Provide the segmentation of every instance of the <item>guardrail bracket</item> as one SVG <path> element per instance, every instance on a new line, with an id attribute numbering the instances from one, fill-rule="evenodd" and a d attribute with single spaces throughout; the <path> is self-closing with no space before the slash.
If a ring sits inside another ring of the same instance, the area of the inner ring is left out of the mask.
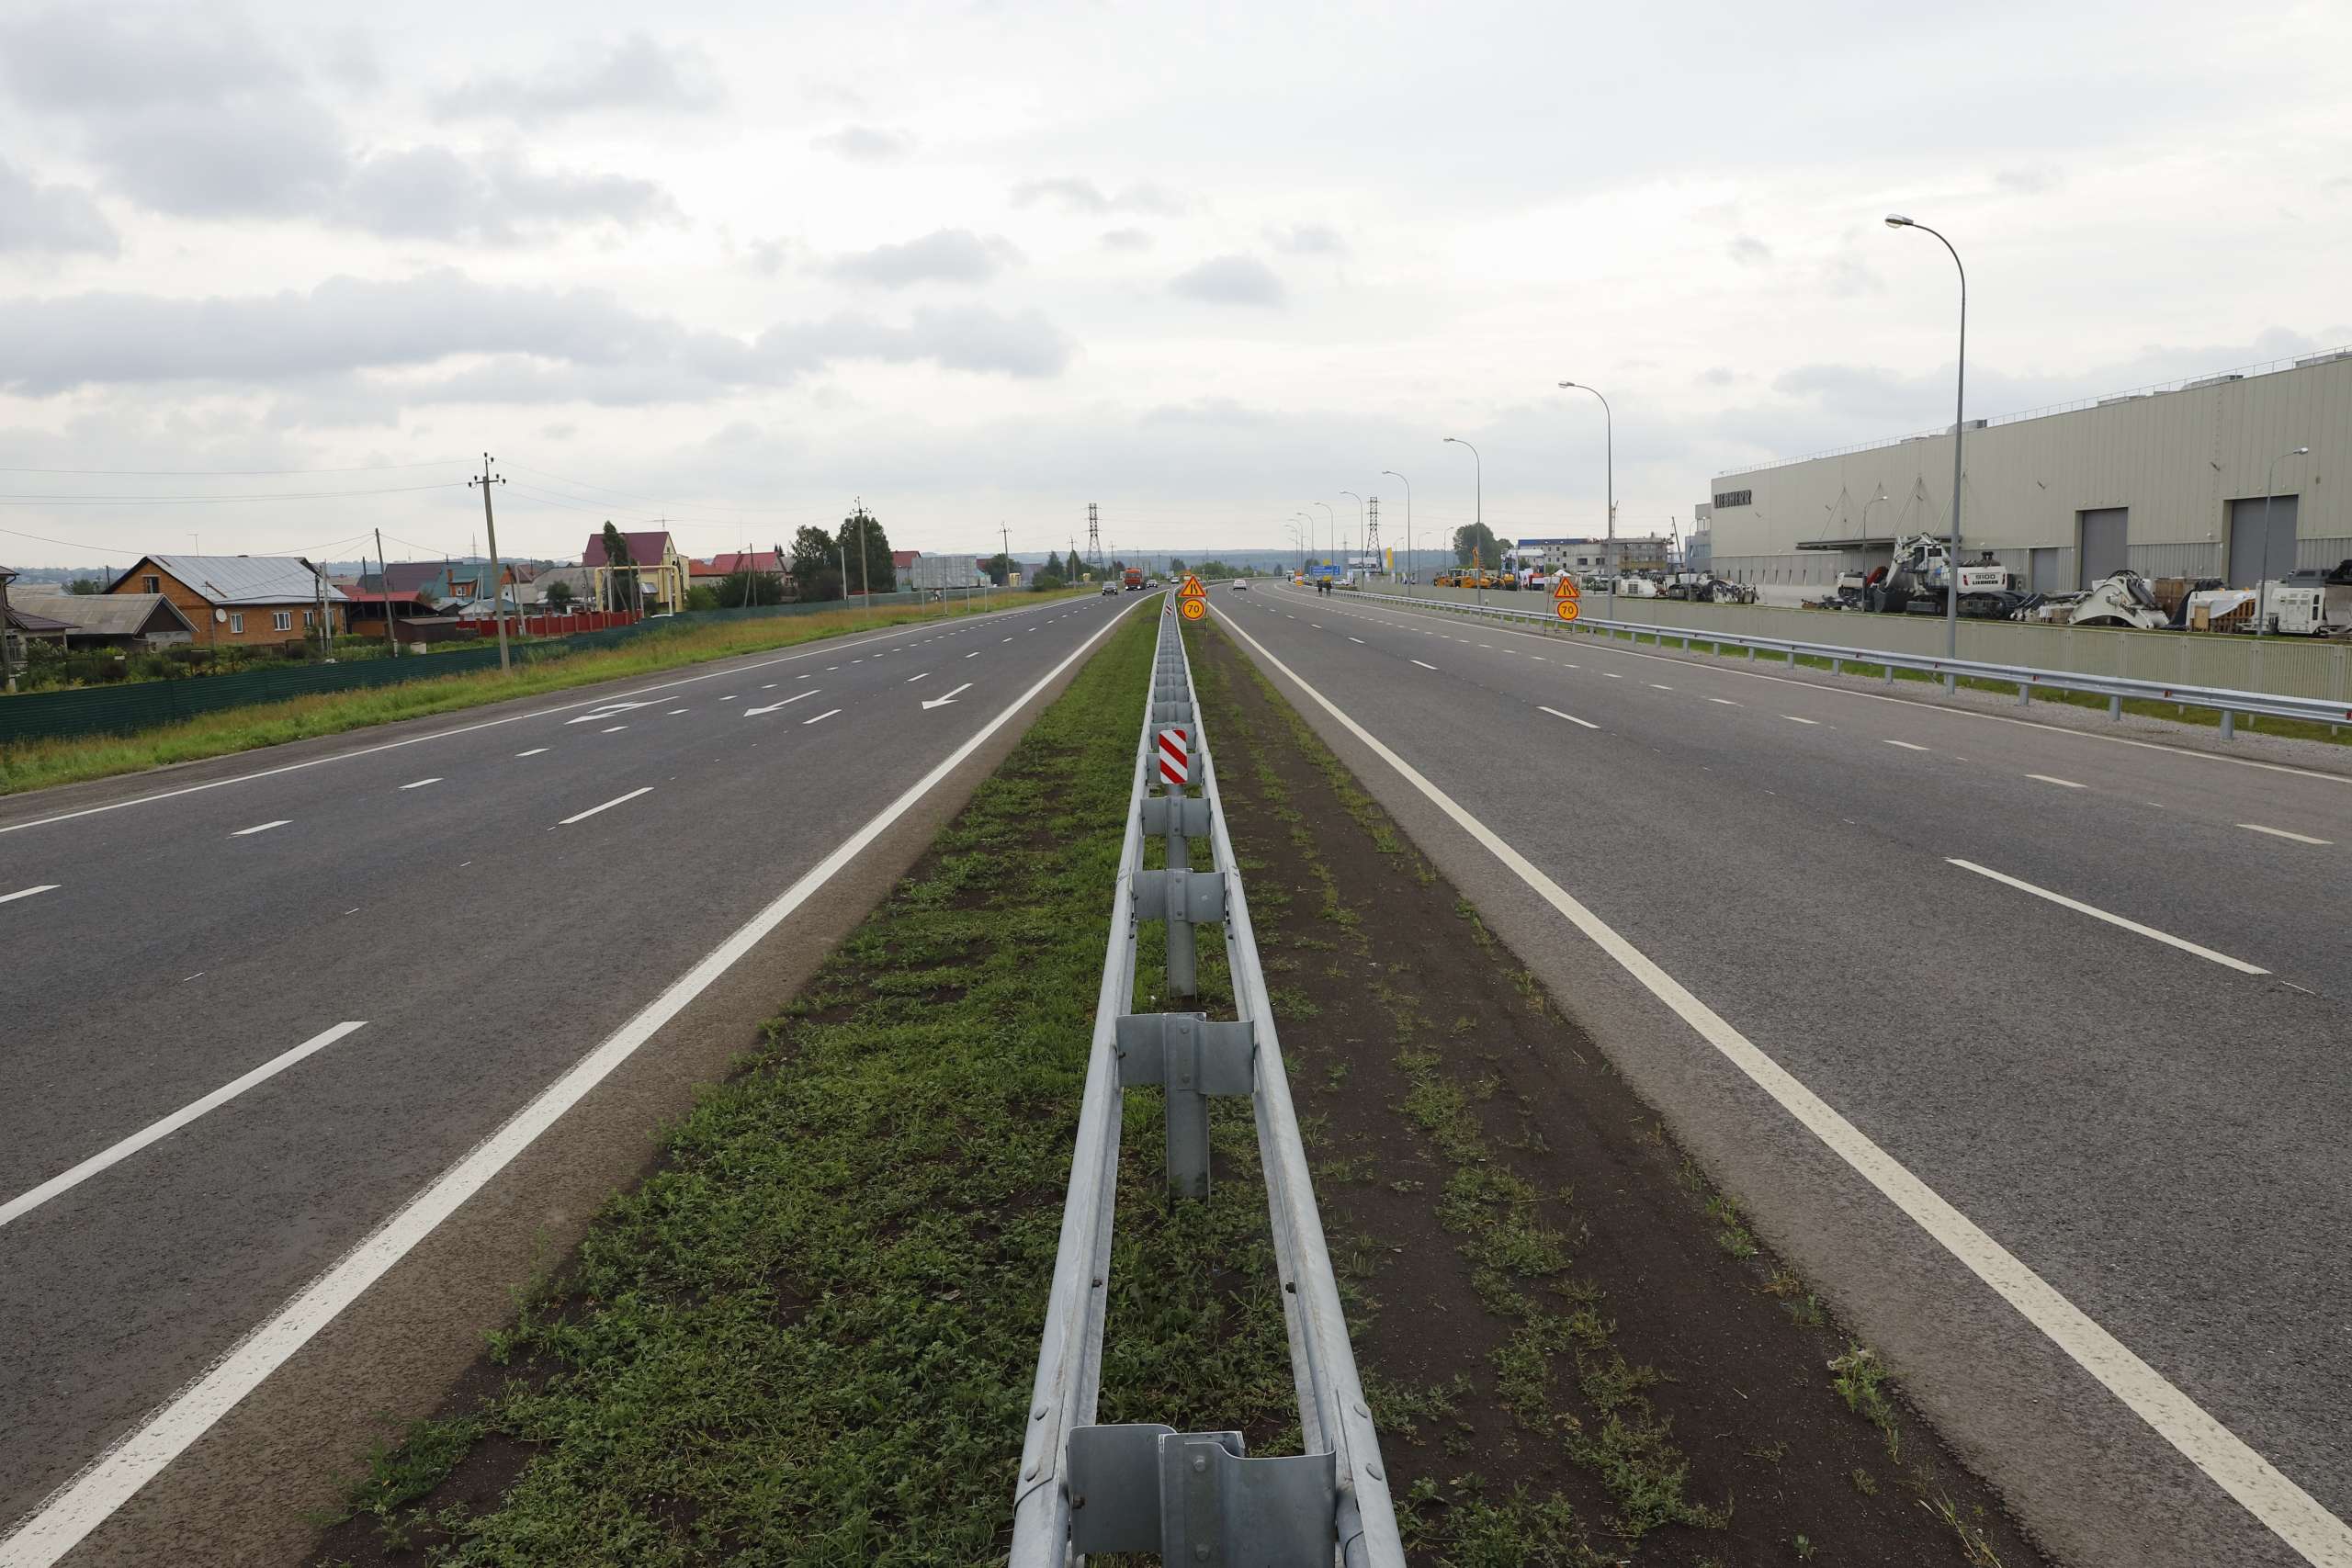
<path id="1" fill-rule="evenodd" d="M 1332 1453 L 1250 1459 L 1240 1432 L 1180 1433 L 1161 1424 L 1074 1427 L 1069 1438 L 1069 1474 L 1072 1498 L 1071 1543 L 1078 1552 L 1158 1552 L 1168 1568 L 1330 1568 L 1335 1551 L 1336 1468 Z"/>

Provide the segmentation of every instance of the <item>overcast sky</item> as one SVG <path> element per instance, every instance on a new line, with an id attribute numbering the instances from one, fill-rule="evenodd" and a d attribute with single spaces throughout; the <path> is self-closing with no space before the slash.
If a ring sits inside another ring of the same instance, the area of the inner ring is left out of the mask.
<path id="1" fill-rule="evenodd" d="M 1781 6 L 893 5 L 305 4 L 0 5 L 0 561 L 68 565 L 182 549 L 356 555 L 357 534 L 380 525 L 394 559 L 479 546 L 481 508 L 462 479 L 486 447 L 512 481 L 496 493 L 505 552 L 567 557 L 598 523 L 664 516 L 695 555 L 837 521 L 861 494 L 903 547 L 1043 550 L 1083 536 L 1086 502 L 1101 502 L 1106 543 L 1153 550 L 1282 547 L 1291 514 L 1379 495 L 1386 536 L 1402 543 L 1406 474 L 1420 543 L 1473 514 L 1471 441 L 1484 453 L 1484 515 L 1504 536 L 1601 530 L 1601 409 L 1558 380 L 1591 381 L 1614 403 L 1620 527 L 1686 526 L 1716 470 L 1948 423 L 1957 291 L 1951 260 L 1930 237 L 1882 226 L 1890 209 L 1943 228 L 1971 267 L 1970 414 L 1989 415 L 2351 343 L 2352 6 Z"/>

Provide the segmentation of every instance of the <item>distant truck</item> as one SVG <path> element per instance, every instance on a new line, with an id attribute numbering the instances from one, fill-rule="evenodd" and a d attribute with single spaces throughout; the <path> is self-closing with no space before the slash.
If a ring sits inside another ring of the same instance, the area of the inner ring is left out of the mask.
<path id="1" fill-rule="evenodd" d="M 1146 586 L 1145 573 L 1140 568 L 1129 567 L 1124 572 L 1124 585 L 1125 590 L 1131 592 L 1141 592 Z"/>

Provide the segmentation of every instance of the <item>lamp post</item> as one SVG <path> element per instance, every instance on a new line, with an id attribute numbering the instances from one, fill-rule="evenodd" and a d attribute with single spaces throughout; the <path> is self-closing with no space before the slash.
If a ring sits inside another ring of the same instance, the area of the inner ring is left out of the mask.
<path id="1" fill-rule="evenodd" d="M 1615 617 L 1614 600 L 1618 563 L 1614 549 L 1613 452 L 1613 412 L 1604 395 L 1590 386 L 1564 380 L 1558 384 L 1562 389 L 1585 389 L 1600 400 L 1604 410 L 1604 436 L 1606 535 L 1605 557 L 1608 573 L 1606 618 L 1613 622 Z"/>
<path id="2" fill-rule="evenodd" d="M 1412 580 L 1410 559 L 1412 552 L 1411 492 L 1409 481 L 1406 477 L 1393 470 L 1382 470 L 1384 477 L 1397 477 L 1406 488 L 1407 564 L 1405 575 L 1408 599 L 1411 597 Z"/>
<path id="3" fill-rule="evenodd" d="M 1342 490 L 1340 493 L 1356 499 L 1359 503 L 1359 533 L 1353 538 L 1362 539 L 1365 525 L 1365 513 L 1363 498 L 1356 492 Z M 1352 547 L 1342 551 L 1342 564 L 1343 571 L 1351 571 L 1351 562 L 1348 558 L 1352 553 Z"/>
<path id="4" fill-rule="evenodd" d="M 1954 472 L 1947 562 L 1947 599 L 1946 609 L 1948 658 L 1957 660 L 1957 609 L 1962 512 L 1962 449 L 1965 424 L 1964 409 L 1966 285 L 1964 266 L 1950 241 L 1938 231 L 1899 214 L 1889 214 L 1883 221 L 1892 229 L 1916 228 L 1937 238 L 1952 256 L 1960 278 L 1960 310 L 1954 423 Z M 1948 694 L 1956 690 L 1956 675 L 1947 672 L 1945 687 Z"/>
<path id="5" fill-rule="evenodd" d="M 1476 536 L 1483 532 L 1482 479 L 1482 459 L 1475 446 L 1463 439 L 1450 436 L 1443 438 L 1445 443 L 1464 445 L 1474 456 L 1474 556 Z M 1479 562 L 1474 577 L 1474 601 L 1483 607 L 1483 563 Z"/>
<path id="6" fill-rule="evenodd" d="M 1327 575 L 1330 565 L 1330 556 L 1336 549 L 1337 528 L 1335 513 L 1329 503 L 1317 501 L 1309 504 L 1321 507 L 1326 513 L 1326 536 L 1329 542 L 1324 555 Z"/>
<path id="7" fill-rule="evenodd" d="M 1294 513 L 1295 518 L 1305 521 L 1306 526 L 1304 533 L 1305 541 L 1302 547 L 1301 577 L 1306 577 L 1308 558 L 1314 552 L 1314 522 L 1311 513 L 1301 511 Z"/>
<path id="8" fill-rule="evenodd" d="M 2266 493 L 2262 529 L 2263 536 L 2260 581 L 2256 584 L 2256 637 L 2267 636 L 2268 618 L 2267 608 L 2271 510 L 2275 495 L 2275 470 L 2277 462 L 2282 457 L 2307 455 L 2310 449 L 2306 446 L 2300 446 L 2270 459 L 2266 477 Z"/>

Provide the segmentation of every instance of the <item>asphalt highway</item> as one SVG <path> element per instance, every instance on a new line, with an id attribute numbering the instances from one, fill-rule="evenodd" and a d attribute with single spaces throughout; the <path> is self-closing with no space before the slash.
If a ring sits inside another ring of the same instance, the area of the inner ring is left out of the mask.
<path id="1" fill-rule="evenodd" d="M 215 770 L 197 790 L 165 774 L 151 790 L 13 799 L 0 814 L 0 922 L 13 980 L 0 1073 L 0 1562 L 47 1561 L 6 1527 L 75 1475 L 618 1030 L 930 773 L 1139 600 L 1078 599 L 828 641 L 470 713 L 411 744 L 358 744 L 287 772 L 268 751 Z"/>
<path id="2" fill-rule="evenodd" d="M 1882 1351 L 1941 1431 L 2062 1562 L 2086 1565 L 2352 1563 L 2352 1464 L 2344 1410 L 2352 1389 L 2352 1156 L 2342 1131 L 2352 1120 L 2352 773 L 2234 761 L 1943 706 L 1928 696 L 1334 596 L 1217 587 L 1213 604 L 1239 643 L 1487 916 L 1860 1339 Z"/>

